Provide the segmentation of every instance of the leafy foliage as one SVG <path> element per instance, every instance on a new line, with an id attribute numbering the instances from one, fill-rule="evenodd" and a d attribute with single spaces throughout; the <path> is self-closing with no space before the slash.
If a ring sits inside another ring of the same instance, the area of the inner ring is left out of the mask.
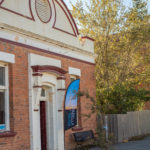
<path id="1" fill-rule="evenodd" d="M 101 103 L 101 109 L 105 109 L 102 111 L 105 112 L 107 114 L 119 114 L 126 113 L 130 111 L 135 111 L 142 110 L 145 101 L 146 101 L 150 100 L 150 91 L 143 89 L 134 89 L 136 88 L 128 85 L 116 84 L 114 87 L 109 90 L 105 90 L 103 94 L 105 100 L 104 102 L 106 103 Z"/>
<path id="2" fill-rule="evenodd" d="M 86 92 L 80 92 L 79 95 L 84 96 L 92 101 L 92 105 L 90 105 L 91 113 L 97 112 L 100 116 L 107 113 L 125 113 L 128 111 L 141 110 L 145 100 L 150 100 L 149 97 L 150 92 L 140 88 L 143 87 L 147 87 L 150 83 L 150 33 L 149 16 L 147 13 L 147 9 L 146 7 L 147 3 L 141 0 L 133 0 L 133 8 L 126 10 L 124 4 L 119 0 L 90 0 L 90 4 L 85 3 L 85 8 L 82 0 L 77 0 L 77 3 L 73 7 L 72 13 L 78 24 L 79 25 L 81 34 L 85 36 L 89 36 L 95 39 L 96 67 L 95 73 L 96 77 L 97 90 L 96 97 L 96 101 Z M 110 150 L 111 144 L 111 139 L 106 139 L 105 136 L 106 132 L 103 127 L 104 125 L 104 121 L 105 120 L 101 119 L 101 125 L 98 132 L 98 143 L 102 148 L 106 150 Z"/>
<path id="3" fill-rule="evenodd" d="M 143 103 L 143 99 L 140 99 L 137 95 L 138 98 L 128 97 L 129 88 L 133 93 L 133 88 L 138 94 L 141 90 L 134 89 L 135 87 L 148 86 L 150 82 L 150 48 L 149 44 L 150 40 L 150 34 L 149 17 L 147 13 L 146 3 L 141 0 L 133 0 L 134 7 L 126 11 L 125 6 L 118 0 L 91 0 L 90 5 L 86 3 L 84 8 L 82 0 L 78 0 L 76 4 L 73 7 L 72 13 L 78 24 L 80 28 L 81 35 L 86 35 L 94 38 L 95 40 L 96 65 L 96 69 L 95 74 L 96 74 L 97 92 L 97 105 L 101 105 L 97 108 L 103 113 L 108 113 L 109 107 L 114 108 L 114 112 L 118 113 L 124 113 L 128 110 L 135 110 L 140 109 Z M 113 107 L 110 101 L 115 101 L 116 99 L 117 106 L 114 106 L 115 102 L 113 102 Z M 128 107 L 121 112 L 121 111 L 120 107 Z M 125 100 L 127 96 L 128 98 L 125 106 Z M 114 90 L 117 92 L 114 94 Z M 115 110 L 118 108 L 120 110 Z M 117 94 L 119 94 L 119 98 Z M 120 93 L 122 96 L 121 98 Z"/>
<path id="4" fill-rule="evenodd" d="M 145 0 L 133 0 L 133 4 L 134 8 L 136 8 L 138 14 L 138 18 L 142 20 L 144 19 L 144 17 L 142 17 L 148 15 L 147 4 L 147 0 L 143 1 Z"/>

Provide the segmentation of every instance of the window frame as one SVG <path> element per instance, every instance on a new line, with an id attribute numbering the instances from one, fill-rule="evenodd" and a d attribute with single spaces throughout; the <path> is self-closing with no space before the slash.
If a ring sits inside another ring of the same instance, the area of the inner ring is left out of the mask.
<path id="1" fill-rule="evenodd" d="M 10 121 L 9 116 L 9 81 L 8 68 L 8 64 L 1 62 L 0 63 L 0 67 L 4 67 L 5 69 L 4 68 L 5 74 L 5 83 L 4 81 L 5 84 L 4 85 L 0 85 L 0 91 L 4 92 L 4 98 L 5 104 L 4 102 L 5 108 L 5 124 L 1 124 L 0 125 L 0 126 L 4 126 L 5 125 L 5 129 L 0 129 L 0 132 L 9 131 L 10 129 L 10 124 L 9 119 Z"/>

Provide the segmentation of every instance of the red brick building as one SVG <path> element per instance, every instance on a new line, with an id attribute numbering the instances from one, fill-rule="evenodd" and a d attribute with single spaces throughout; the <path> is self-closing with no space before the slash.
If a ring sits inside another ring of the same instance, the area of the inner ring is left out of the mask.
<path id="1" fill-rule="evenodd" d="M 59 150 L 68 149 L 74 146 L 74 141 L 71 135 L 73 132 L 82 131 L 90 129 L 95 129 L 96 121 L 96 117 L 94 116 L 85 120 L 82 114 L 86 114 L 90 111 L 85 107 L 88 102 L 85 98 L 80 99 L 78 106 L 78 125 L 74 128 L 69 130 L 64 133 L 64 102 L 66 89 L 71 81 L 76 78 L 80 78 L 80 89 L 88 91 L 93 97 L 95 94 L 94 60 L 93 39 L 86 37 L 80 37 L 75 23 L 70 13 L 62 0 L 28 0 L 24 1 L 16 0 L 0 0 L 0 150 Z"/>

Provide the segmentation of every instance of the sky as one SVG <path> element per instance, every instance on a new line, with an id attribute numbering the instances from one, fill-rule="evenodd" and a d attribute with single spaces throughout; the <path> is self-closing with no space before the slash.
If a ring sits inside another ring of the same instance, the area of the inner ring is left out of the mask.
<path id="1" fill-rule="evenodd" d="M 70 1 L 74 4 L 76 1 L 77 0 L 64 0 L 64 1 L 67 5 L 70 10 L 71 8 Z M 123 3 L 127 5 L 125 6 L 131 7 L 132 5 L 132 1 L 130 0 L 122 0 L 125 2 Z M 149 14 L 150 12 L 150 0 L 148 0 Z M 83 0 L 83 2 L 87 2 L 90 3 L 90 0 Z"/>

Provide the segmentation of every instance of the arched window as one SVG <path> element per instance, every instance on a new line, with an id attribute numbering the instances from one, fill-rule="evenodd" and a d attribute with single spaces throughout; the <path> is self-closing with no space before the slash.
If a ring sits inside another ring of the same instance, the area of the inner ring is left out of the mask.
<path id="1" fill-rule="evenodd" d="M 44 86 L 41 90 L 41 95 L 40 100 L 42 101 L 46 101 L 47 99 L 47 91 L 45 87 Z"/>

